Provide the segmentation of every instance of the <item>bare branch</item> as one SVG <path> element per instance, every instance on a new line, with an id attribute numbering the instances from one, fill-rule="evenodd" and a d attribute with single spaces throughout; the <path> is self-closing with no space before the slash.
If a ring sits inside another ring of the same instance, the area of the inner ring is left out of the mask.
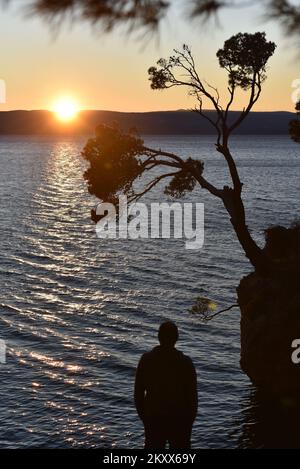
<path id="1" fill-rule="evenodd" d="M 169 152 L 163 151 L 160 149 L 158 150 L 147 147 L 144 147 L 145 154 L 151 154 L 153 157 L 158 156 L 162 156 L 170 158 L 176 161 L 182 165 L 184 165 L 184 160 L 178 156 L 174 154 Z"/>
<path id="2" fill-rule="evenodd" d="M 147 185 L 144 191 L 141 192 L 133 195 L 129 200 L 130 203 L 139 199 L 153 188 L 161 181 L 166 178 L 170 177 L 174 177 L 175 175 L 179 173 L 179 171 L 176 171 L 176 172 L 164 174 L 156 178 Z"/>
<path id="3" fill-rule="evenodd" d="M 239 117 L 235 122 L 235 123 L 231 125 L 228 131 L 230 135 L 235 129 L 241 125 L 241 124 L 246 118 L 259 98 L 262 90 L 261 83 L 261 78 L 260 74 L 255 73 L 253 77 L 253 83 L 252 81 L 251 91 L 248 104 L 246 108 L 244 109 L 243 110 Z"/>
<path id="4" fill-rule="evenodd" d="M 204 178 L 200 172 L 196 170 L 195 166 L 188 163 L 176 155 L 175 154 L 159 150 L 155 150 L 150 148 L 145 147 L 145 152 L 152 153 L 153 157 L 162 156 L 169 157 L 178 162 L 178 164 L 176 165 L 171 164 L 167 161 L 157 161 L 157 163 L 154 162 L 152 163 L 153 167 L 161 165 L 172 166 L 188 170 L 195 178 L 199 183 L 202 188 L 207 190 L 212 194 L 219 198 L 223 198 L 223 191 L 217 188 L 212 184 Z M 167 177 L 165 174 L 163 177 Z"/>
<path id="5" fill-rule="evenodd" d="M 225 309 L 219 311 L 211 316 L 210 316 L 208 320 L 212 320 L 213 319 L 221 314 L 224 314 L 222 313 L 227 312 L 235 308 L 239 308 L 239 304 L 234 304 L 229 307 Z"/>
<path id="6" fill-rule="evenodd" d="M 189 168 L 189 169 L 191 173 L 199 183 L 201 187 L 201 188 L 205 189 L 213 195 L 217 197 L 222 199 L 223 195 L 223 190 L 219 189 L 205 179 L 199 171 L 197 171 L 195 167 L 194 167 Z"/>
<path id="7" fill-rule="evenodd" d="M 214 127 L 216 131 L 218 136 L 217 140 L 217 144 L 219 144 L 221 139 L 222 133 L 222 132 L 219 126 L 219 123 L 221 119 L 221 116 L 219 112 L 217 115 L 217 119 L 215 122 L 204 112 L 203 111 L 203 102 L 201 97 L 198 93 L 196 96 L 199 103 L 199 108 L 195 107 L 192 111 L 197 113 L 210 122 L 210 124 Z"/>

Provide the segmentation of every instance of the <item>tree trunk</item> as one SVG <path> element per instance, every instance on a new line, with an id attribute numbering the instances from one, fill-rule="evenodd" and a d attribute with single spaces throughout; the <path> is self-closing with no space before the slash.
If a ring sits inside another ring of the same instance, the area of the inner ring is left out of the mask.
<path id="1" fill-rule="evenodd" d="M 247 257 L 256 270 L 262 274 L 267 274 L 274 267 L 272 262 L 270 259 L 256 243 L 253 239 L 246 224 L 245 211 L 241 195 L 234 190 L 226 186 L 224 189 L 222 198 L 224 205 L 230 216 L 230 220 L 232 224 L 238 239 Z"/>

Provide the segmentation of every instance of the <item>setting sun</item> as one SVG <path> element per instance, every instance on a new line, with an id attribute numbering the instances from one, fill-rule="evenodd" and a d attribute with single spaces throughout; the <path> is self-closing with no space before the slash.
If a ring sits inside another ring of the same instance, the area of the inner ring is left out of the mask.
<path id="1" fill-rule="evenodd" d="M 54 104 L 53 108 L 56 115 L 58 119 L 64 122 L 67 122 L 75 119 L 79 111 L 79 109 L 77 103 L 72 98 L 64 97 L 65 98 L 61 98 Z"/>

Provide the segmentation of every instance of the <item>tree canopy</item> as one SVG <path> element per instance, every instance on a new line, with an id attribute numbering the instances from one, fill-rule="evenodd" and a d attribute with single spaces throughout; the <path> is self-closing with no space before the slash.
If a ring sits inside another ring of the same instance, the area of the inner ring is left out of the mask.
<path id="1" fill-rule="evenodd" d="M 220 145 L 222 136 L 227 141 L 231 133 L 241 124 L 260 97 L 263 82 L 266 78 L 266 65 L 276 48 L 275 43 L 266 41 L 266 35 L 263 31 L 254 34 L 238 33 L 224 43 L 224 47 L 217 52 L 220 66 L 228 72 L 228 82 L 229 100 L 226 106 L 222 107 L 218 90 L 212 86 L 205 83 L 200 77 L 191 50 L 187 45 L 183 45 L 182 51 L 174 50 L 174 54 L 167 59 L 161 59 L 157 62 L 157 66 L 150 67 L 148 71 L 152 89 L 161 90 L 174 87 L 183 86 L 187 87 L 191 95 L 195 96 L 198 104 L 195 110 L 208 120 L 216 129 L 218 136 L 218 145 Z M 228 113 L 234 99 L 237 86 L 246 91 L 250 89 L 249 102 L 235 122 L 229 126 L 228 121 Z M 217 113 L 217 120 L 213 122 L 202 112 L 203 98 L 208 99 Z"/>
<path id="2" fill-rule="evenodd" d="M 266 65 L 269 59 L 273 55 L 276 45 L 272 42 L 267 42 L 265 33 L 258 32 L 255 34 L 239 33 L 225 42 L 224 47 L 217 52 L 217 56 L 219 60 L 220 67 L 226 69 L 229 75 L 229 85 L 232 86 L 236 85 L 247 90 L 250 87 L 255 75 L 259 76 L 260 82 L 264 81 L 266 77 Z"/>

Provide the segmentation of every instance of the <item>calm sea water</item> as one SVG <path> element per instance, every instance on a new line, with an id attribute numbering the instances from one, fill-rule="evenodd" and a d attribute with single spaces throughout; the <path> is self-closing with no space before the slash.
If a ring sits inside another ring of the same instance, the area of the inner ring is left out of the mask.
<path id="1" fill-rule="evenodd" d="M 220 202 L 199 189 L 184 199 L 205 202 L 205 247 L 200 251 L 186 251 L 182 240 L 109 241 L 96 239 L 95 227 L 90 220 L 90 210 L 95 201 L 88 194 L 82 176 L 85 164 L 79 156 L 84 140 L 19 137 L 0 137 L 0 251 L 1 259 L 0 338 L 7 342 L 7 363 L 0 365 L 1 398 L 0 415 L 0 447 L 140 447 L 143 442 L 143 428 L 136 415 L 132 399 L 135 367 L 141 354 L 155 345 L 157 328 L 162 320 L 169 318 L 176 320 L 180 330 L 179 348 L 192 357 L 198 372 L 200 408 L 193 434 L 193 446 L 199 448 L 231 448 L 261 446 L 263 442 L 261 417 L 251 384 L 239 367 L 239 311 L 229 312 L 208 325 L 203 325 L 187 311 L 196 296 L 202 295 L 215 299 L 221 308 L 236 302 L 236 287 L 241 277 L 249 272 L 250 268 L 236 240 L 225 212 Z M 300 147 L 283 137 L 236 137 L 232 143 L 243 181 L 249 225 L 260 242 L 263 238 L 263 229 L 278 222 L 286 225 L 295 220 L 299 207 L 299 191 Z M 153 137 L 145 138 L 148 145 L 165 148 L 184 156 L 198 157 L 205 161 L 207 177 L 220 186 L 228 180 L 227 171 L 221 158 L 214 150 L 214 137 Z M 168 200 L 159 187 L 145 198 L 146 202 Z"/>

